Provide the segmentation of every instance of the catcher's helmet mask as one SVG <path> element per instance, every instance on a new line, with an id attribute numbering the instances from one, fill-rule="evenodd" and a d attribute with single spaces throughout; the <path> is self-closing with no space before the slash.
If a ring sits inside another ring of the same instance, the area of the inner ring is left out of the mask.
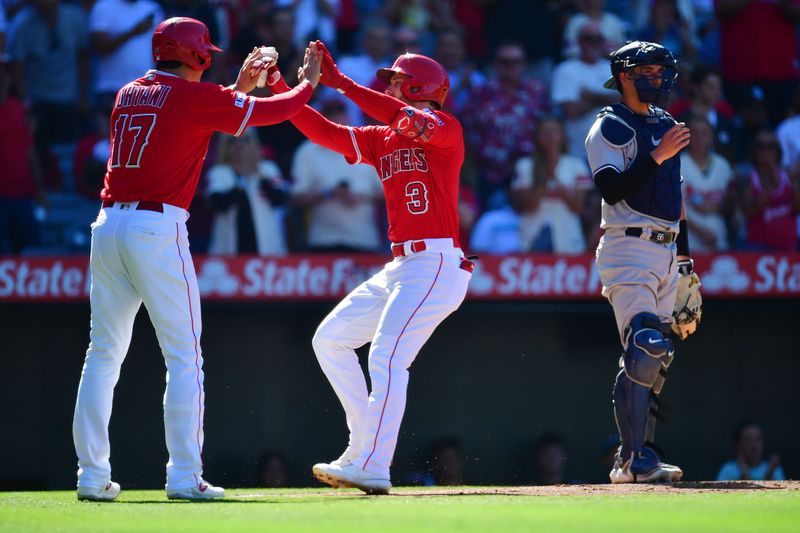
<path id="1" fill-rule="evenodd" d="M 379 69 L 375 74 L 381 81 L 387 84 L 391 84 L 392 79 L 397 73 L 406 76 L 401 84 L 400 89 L 402 93 L 409 101 L 431 101 L 437 109 L 441 109 L 448 93 L 450 84 L 447 72 L 442 65 L 429 57 L 418 54 L 406 53 L 399 56 L 391 67 Z"/>
<path id="2" fill-rule="evenodd" d="M 195 70 L 206 71 L 211 65 L 211 52 L 223 52 L 220 48 L 211 43 L 209 31 L 205 24 L 198 20 L 186 17 L 174 17 L 163 21 L 153 31 L 152 42 L 152 53 L 154 62 L 167 61 L 177 61 L 185 64 Z"/>
<path id="3" fill-rule="evenodd" d="M 634 76 L 634 85 L 640 101 L 647 103 L 651 103 L 663 108 L 667 102 L 668 96 L 678 76 L 677 61 L 668 49 L 656 43 L 641 41 L 636 41 L 628 43 L 612 53 L 610 57 L 612 75 L 604 84 L 605 88 L 621 90 L 618 79 L 622 72 L 628 72 L 638 67 L 649 65 L 658 65 L 664 67 L 660 74 L 656 76 L 638 74 Z M 652 84 L 655 79 L 661 79 L 660 87 Z"/>

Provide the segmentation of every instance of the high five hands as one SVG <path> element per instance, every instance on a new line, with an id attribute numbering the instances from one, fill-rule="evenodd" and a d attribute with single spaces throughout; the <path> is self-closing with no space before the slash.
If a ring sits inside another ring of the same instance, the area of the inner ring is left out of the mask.
<path id="1" fill-rule="evenodd" d="M 322 54 L 317 43 L 312 41 L 305 50 L 303 66 L 298 69 L 298 78 L 299 82 L 308 81 L 312 86 L 316 88 L 320 80 L 321 74 Z"/>

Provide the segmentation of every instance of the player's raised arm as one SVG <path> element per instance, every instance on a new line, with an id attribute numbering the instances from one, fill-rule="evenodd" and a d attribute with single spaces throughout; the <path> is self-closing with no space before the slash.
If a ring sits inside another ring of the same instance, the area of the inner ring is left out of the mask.
<path id="1" fill-rule="evenodd" d="M 395 118 L 400 110 L 407 105 L 400 100 L 389 95 L 361 86 L 345 75 L 338 69 L 330 53 L 321 41 L 316 41 L 316 46 L 321 55 L 322 65 L 321 84 L 334 89 L 347 97 L 355 103 L 366 113 L 373 118 L 384 124 L 390 124 Z M 390 84 L 391 74 L 388 79 L 383 81 Z"/>
<path id="2" fill-rule="evenodd" d="M 271 97 L 261 98 L 253 98 L 251 118 L 247 121 L 251 125 L 260 126 L 278 123 L 288 119 L 300 112 L 311 97 L 314 89 L 319 82 L 321 60 L 318 53 L 311 53 L 307 50 L 304 60 L 304 64 L 300 69 L 300 83 L 294 88 L 282 94 L 277 94 Z M 239 77 L 252 78 L 249 68 L 256 60 L 252 58 L 252 53 L 245 62 Z"/>
<path id="3" fill-rule="evenodd" d="M 310 106 L 306 105 L 297 113 L 291 117 L 292 124 L 296 127 L 310 140 L 315 143 L 337 152 L 354 161 L 359 159 L 353 139 L 352 128 L 329 121 Z M 267 72 L 267 84 L 272 91 L 276 98 L 287 94 L 291 90 L 286 83 L 276 65 L 271 65 Z M 313 55 L 319 60 L 320 56 L 317 52 L 315 43 L 310 43 L 305 56 Z M 305 69 L 301 68 L 298 72 L 298 78 L 304 81 L 306 74 Z"/>

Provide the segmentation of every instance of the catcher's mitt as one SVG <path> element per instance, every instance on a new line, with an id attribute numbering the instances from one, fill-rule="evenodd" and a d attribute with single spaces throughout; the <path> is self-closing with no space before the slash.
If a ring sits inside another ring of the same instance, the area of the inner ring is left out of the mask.
<path id="1" fill-rule="evenodd" d="M 676 299 L 673 313 L 674 321 L 671 327 L 674 332 L 682 341 L 695 332 L 702 316 L 702 298 L 700 292 L 701 283 L 698 276 L 693 270 L 691 260 L 682 260 L 678 262 L 680 275 L 678 282 Z"/>

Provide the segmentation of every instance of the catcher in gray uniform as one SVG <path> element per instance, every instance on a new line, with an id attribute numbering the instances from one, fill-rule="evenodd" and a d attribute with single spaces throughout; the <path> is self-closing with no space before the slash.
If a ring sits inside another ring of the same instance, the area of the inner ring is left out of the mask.
<path id="1" fill-rule="evenodd" d="M 684 339 L 696 329 L 701 313 L 700 282 L 693 270 L 689 253 L 685 214 L 681 196 L 680 151 L 690 143 L 690 132 L 684 123 L 678 123 L 662 109 L 677 76 L 677 62 L 669 50 L 658 44 L 636 41 L 625 45 L 611 54 L 611 77 L 603 86 L 619 89 L 622 102 L 603 109 L 588 134 L 585 144 L 594 180 L 603 197 L 601 227 L 606 230 L 595 255 L 603 288 L 602 293 L 612 304 L 623 348 L 613 393 L 614 410 L 622 444 L 609 478 L 614 483 L 677 481 L 684 475 L 679 467 L 661 462 L 653 442 L 660 395 L 674 352 L 673 336 Z"/>

